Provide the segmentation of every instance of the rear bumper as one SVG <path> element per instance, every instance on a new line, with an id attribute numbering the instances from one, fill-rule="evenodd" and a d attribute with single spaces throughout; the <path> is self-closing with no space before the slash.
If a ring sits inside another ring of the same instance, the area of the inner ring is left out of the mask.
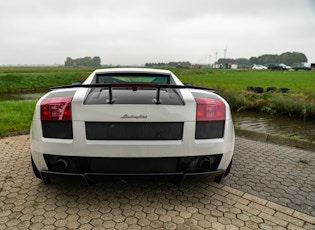
<path id="1" fill-rule="evenodd" d="M 208 172 L 192 172 L 188 173 L 182 172 L 168 172 L 146 173 L 72 173 L 54 172 L 45 170 L 40 172 L 40 174 L 45 184 L 49 184 L 52 177 L 65 177 L 78 178 L 82 180 L 85 184 L 89 186 L 89 185 L 93 184 L 96 178 L 105 177 L 103 176 L 110 177 L 118 176 L 121 177 L 132 176 L 136 177 L 151 176 L 178 176 L 178 183 L 181 184 L 187 176 L 194 176 L 209 175 L 220 179 L 215 179 L 218 183 L 224 176 L 226 170 L 219 169 L 219 170 Z"/>
<path id="2" fill-rule="evenodd" d="M 182 180 L 187 176 L 210 175 L 220 178 L 224 176 L 225 169 L 218 169 L 218 166 L 222 158 L 222 154 L 185 157 L 144 158 L 110 158 L 66 156 L 44 154 L 45 161 L 48 166 L 48 169 L 39 170 L 42 178 L 46 184 L 50 182 L 49 178 L 54 176 L 63 177 L 75 177 L 82 178 L 88 185 L 95 178 L 105 176 L 176 176 Z"/>

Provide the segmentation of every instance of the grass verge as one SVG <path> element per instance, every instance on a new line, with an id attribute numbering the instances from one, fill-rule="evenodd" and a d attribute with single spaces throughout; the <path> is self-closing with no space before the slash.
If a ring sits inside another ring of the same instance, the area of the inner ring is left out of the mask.
<path id="1" fill-rule="evenodd" d="M 0 102 L 0 115 L 1 113 L 0 120 L 0 136 L 4 135 L 8 133 L 14 133 L 23 130 L 28 130 L 30 127 L 34 110 L 36 104 L 36 100 L 28 100 L 24 101 L 4 101 Z"/>

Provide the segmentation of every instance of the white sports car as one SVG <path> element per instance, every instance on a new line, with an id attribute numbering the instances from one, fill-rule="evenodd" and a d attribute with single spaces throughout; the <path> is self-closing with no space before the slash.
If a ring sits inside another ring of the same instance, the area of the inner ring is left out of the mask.
<path id="1" fill-rule="evenodd" d="M 187 175 L 211 174 L 217 183 L 230 172 L 234 147 L 234 128 L 228 103 L 211 89 L 184 85 L 171 71 L 165 70 L 138 68 L 114 68 L 96 70 L 81 84 L 57 87 L 42 97 L 37 103 L 32 121 L 30 137 L 30 145 L 33 171 L 37 177 L 48 183 L 53 176 L 74 176 L 81 177 L 89 184 L 96 176 L 133 175 L 174 175 L 182 181 Z"/>

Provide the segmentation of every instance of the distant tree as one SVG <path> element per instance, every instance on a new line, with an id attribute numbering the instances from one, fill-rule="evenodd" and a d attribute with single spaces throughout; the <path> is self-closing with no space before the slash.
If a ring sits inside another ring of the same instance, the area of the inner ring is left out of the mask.
<path id="1" fill-rule="evenodd" d="M 190 62 L 186 61 L 184 62 L 179 62 L 178 65 L 179 66 L 185 67 L 186 68 L 191 66 L 192 64 Z"/>
<path id="2" fill-rule="evenodd" d="M 306 58 L 305 54 L 297 52 L 285 52 L 280 55 L 274 54 L 265 54 L 258 57 L 251 57 L 249 60 L 250 64 L 258 64 L 267 65 L 271 64 L 282 63 L 288 65 L 292 65 L 295 63 L 307 62 L 307 58 Z"/>
<path id="3" fill-rule="evenodd" d="M 92 65 L 95 66 L 101 66 L 101 58 L 97 56 L 93 57 L 92 61 Z"/>
<path id="4" fill-rule="evenodd" d="M 191 66 L 191 63 L 187 61 L 185 62 L 173 62 L 165 63 L 161 62 L 157 63 L 145 63 L 145 67 L 186 67 L 184 68 Z"/>
<path id="5" fill-rule="evenodd" d="M 65 62 L 65 66 L 74 66 L 74 61 L 71 57 L 67 57 Z"/>
<path id="6" fill-rule="evenodd" d="M 305 54 L 297 52 L 284 52 L 286 53 L 282 53 L 280 56 L 281 63 L 283 63 L 287 65 L 292 65 L 296 63 L 307 62 L 307 58 L 306 58 Z"/>
<path id="7" fill-rule="evenodd" d="M 256 64 L 260 64 L 257 57 L 251 57 L 249 60 L 250 64 L 252 65 Z"/>
<path id="8" fill-rule="evenodd" d="M 250 65 L 249 59 L 243 58 L 237 58 L 236 60 L 235 58 L 235 63 L 239 65 L 244 65 L 242 66 Z"/>
<path id="9" fill-rule="evenodd" d="M 264 54 L 266 55 L 262 55 L 258 57 L 258 63 L 256 64 L 261 64 L 266 65 L 274 63 L 279 63 L 279 56 L 275 54 Z"/>
<path id="10" fill-rule="evenodd" d="M 94 67 L 101 66 L 101 58 L 97 56 L 92 58 L 88 56 L 87 56 L 83 58 L 72 59 L 71 57 L 67 57 L 65 62 L 65 66 L 73 66 L 71 67 L 79 66 Z"/>

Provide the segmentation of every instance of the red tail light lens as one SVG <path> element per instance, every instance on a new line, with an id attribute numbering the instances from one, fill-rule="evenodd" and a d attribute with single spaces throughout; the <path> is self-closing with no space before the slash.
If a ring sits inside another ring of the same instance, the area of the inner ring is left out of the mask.
<path id="1" fill-rule="evenodd" d="M 225 106 L 224 102 L 218 99 L 206 98 L 195 98 L 195 99 L 197 103 L 196 120 L 199 121 L 212 121 L 225 120 Z"/>
<path id="2" fill-rule="evenodd" d="M 41 120 L 71 120 L 71 105 L 72 97 L 58 97 L 54 98 L 47 98 L 42 101 L 41 106 Z"/>

